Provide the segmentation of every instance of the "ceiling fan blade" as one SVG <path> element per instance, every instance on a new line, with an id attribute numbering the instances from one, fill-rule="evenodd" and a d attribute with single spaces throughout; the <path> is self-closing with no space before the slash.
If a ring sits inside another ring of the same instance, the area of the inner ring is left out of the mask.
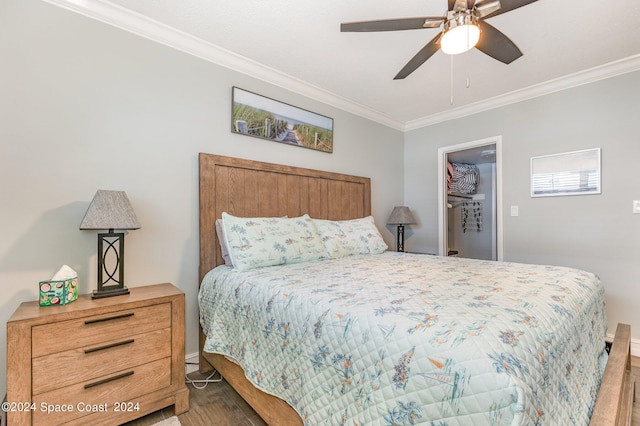
<path id="1" fill-rule="evenodd" d="M 387 31 L 406 30 L 430 28 L 439 27 L 444 21 L 444 17 L 437 17 L 429 16 L 427 17 L 405 18 L 369 21 L 365 21 L 345 23 L 341 23 L 341 32 L 366 32 Z"/>
<path id="2" fill-rule="evenodd" d="M 496 16 L 527 5 L 538 0 L 500 0 L 500 8 L 496 11 L 486 15 L 483 19 L 487 19 Z"/>
<path id="3" fill-rule="evenodd" d="M 442 33 L 440 33 L 435 37 L 416 54 L 403 68 L 394 78 L 393 80 L 404 79 L 418 68 L 424 63 L 434 54 L 440 49 L 440 40 L 442 36 Z"/>
<path id="4" fill-rule="evenodd" d="M 516 45 L 504 34 L 494 27 L 480 19 L 478 22 L 480 29 L 480 39 L 475 47 L 479 50 L 491 57 L 506 64 L 511 63 L 522 55 L 522 53 Z"/>
<path id="5" fill-rule="evenodd" d="M 483 18 L 492 13 L 495 12 L 501 8 L 501 2 L 498 0 L 487 0 L 476 3 L 474 10 L 477 18 Z"/>

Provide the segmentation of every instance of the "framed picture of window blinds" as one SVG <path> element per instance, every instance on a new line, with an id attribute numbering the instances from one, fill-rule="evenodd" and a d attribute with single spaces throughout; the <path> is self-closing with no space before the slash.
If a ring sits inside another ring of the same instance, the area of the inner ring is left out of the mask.
<path id="1" fill-rule="evenodd" d="M 531 157 L 531 196 L 535 197 L 601 194 L 601 148 L 583 150 L 535 157 Z"/>

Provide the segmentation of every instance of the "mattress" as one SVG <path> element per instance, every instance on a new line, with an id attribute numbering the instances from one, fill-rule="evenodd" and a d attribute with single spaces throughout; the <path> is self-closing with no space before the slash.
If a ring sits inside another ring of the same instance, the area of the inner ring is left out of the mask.
<path id="1" fill-rule="evenodd" d="M 199 295 L 200 321 L 206 336 L 204 351 L 226 355 L 238 362 L 253 385 L 288 402 L 299 414 L 306 425 L 410 425 L 424 423 L 438 425 L 588 425 L 606 360 L 604 338 L 606 331 L 604 292 L 600 279 L 588 272 L 564 267 L 486 261 L 388 252 L 378 255 L 364 255 L 324 261 L 275 266 L 240 272 L 222 264 L 205 275 Z"/>

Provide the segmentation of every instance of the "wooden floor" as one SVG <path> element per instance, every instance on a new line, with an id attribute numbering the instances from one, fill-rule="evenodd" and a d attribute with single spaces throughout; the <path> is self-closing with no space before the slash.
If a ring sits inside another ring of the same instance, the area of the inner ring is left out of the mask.
<path id="1" fill-rule="evenodd" d="M 190 407 L 189 411 L 179 416 L 182 426 L 215 426 L 219 425 L 258 426 L 263 426 L 267 425 L 225 380 L 218 383 L 210 383 L 203 389 L 195 389 L 193 385 L 188 385 L 190 396 Z M 168 418 L 174 415 L 173 406 L 146 416 L 140 419 L 127 423 L 126 426 L 149 426 Z M 197 372 L 188 374 L 188 378 L 195 380 L 205 378 Z M 214 379 L 220 379 L 217 373 Z M 203 386 L 198 383 L 198 387 Z"/>
<path id="2" fill-rule="evenodd" d="M 194 389 L 193 385 L 189 385 L 190 393 L 190 411 L 179 416 L 182 426 L 207 426 L 226 425 L 253 426 L 266 426 L 266 424 L 225 381 L 219 383 L 209 384 L 202 390 Z M 632 356 L 632 369 L 638 380 L 636 387 L 636 398 L 633 408 L 632 426 L 640 426 L 640 358 Z M 173 407 L 153 413 L 135 421 L 126 424 L 129 426 L 149 426 L 173 416 Z M 188 376 L 193 379 L 203 378 L 197 373 L 192 373 Z"/>

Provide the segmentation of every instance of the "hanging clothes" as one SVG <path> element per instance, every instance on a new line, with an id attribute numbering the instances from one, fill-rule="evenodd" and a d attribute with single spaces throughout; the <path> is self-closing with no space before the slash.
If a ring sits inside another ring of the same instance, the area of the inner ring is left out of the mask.
<path id="1" fill-rule="evenodd" d="M 466 194 L 471 194 L 475 192 L 479 183 L 480 176 L 478 167 L 475 164 L 459 163 L 452 162 L 447 164 L 448 177 L 447 175 L 449 191 L 453 193 Z"/>
<path id="2" fill-rule="evenodd" d="M 475 231 L 476 232 L 482 232 L 482 202 L 478 201 L 466 201 L 462 203 L 461 218 L 462 227 L 463 233 Z"/>

